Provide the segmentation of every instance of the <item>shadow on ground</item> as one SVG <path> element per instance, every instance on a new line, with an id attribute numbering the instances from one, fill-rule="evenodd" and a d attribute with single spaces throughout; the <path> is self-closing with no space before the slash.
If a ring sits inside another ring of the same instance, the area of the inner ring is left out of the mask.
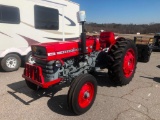
<path id="1" fill-rule="evenodd" d="M 160 83 L 160 77 L 149 77 L 141 76 L 139 77 L 150 79 L 156 82 Z"/>
<path id="2" fill-rule="evenodd" d="M 160 83 L 160 77 L 151 77 L 139 76 L 141 77 L 153 80 L 154 81 Z M 158 68 L 160 68 L 160 65 L 155 66 Z"/>
<path id="3" fill-rule="evenodd" d="M 26 105 L 28 105 L 32 102 L 42 97 L 51 97 L 55 95 L 53 94 L 55 94 L 59 91 L 64 87 L 67 87 L 63 85 L 65 84 L 57 86 L 53 86 L 47 89 L 42 89 L 41 87 L 41 89 L 37 91 L 33 91 L 27 87 L 26 82 L 25 84 L 25 80 L 23 80 L 21 81 L 7 85 L 7 86 L 13 90 L 14 91 L 8 91 L 8 93 L 12 95 L 14 97 L 21 102 Z M 21 98 L 17 95 L 17 93 L 21 93 L 24 94 L 29 97 L 33 99 L 29 101 L 26 101 Z"/>
<path id="4" fill-rule="evenodd" d="M 108 73 L 104 72 L 97 72 L 92 75 L 94 76 L 97 80 L 98 87 L 99 86 L 104 87 L 102 86 L 107 87 L 116 87 L 116 84 L 112 81 L 109 79 Z"/>
<path id="5" fill-rule="evenodd" d="M 158 68 L 160 68 L 160 65 L 155 66 Z"/>
<path id="6" fill-rule="evenodd" d="M 54 112 L 58 114 L 64 115 L 67 116 L 72 116 L 75 114 L 72 114 L 68 108 L 67 103 L 67 94 L 65 95 L 54 95 L 59 91 L 63 89 L 61 88 L 67 87 L 70 85 L 64 84 L 53 86 L 47 89 L 41 89 L 38 91 L 33 91 L 28 88 L 24 80 L 14 83 L 6 85 L 13 90 L 12 91 L 8 91 L 9 94 L 13 96 L 13 97 L 21 102 L 25 105 L 29 105 L 33 102 L 37 100 L 42 97 L 48 97 L 50 98 L 47 103 L 48 107 Z M 93 75 L 95 76 L 97 80 L 98 86 L 107 87 L 115 86 L 109 79 L 108 74 L 106 73 L 98 72 Z M 21 93 L 31 98 L 31 100 L 27 101 L 23 98 L 19 96 L 19 93 Z"/>
<path id="7" fill-rule="evenodd" d="M 74 115 L 68 107 L 67 100 L 67 95 L 60 95 L 56 96 L 50 97 L 52 98 L 48 100 L 47 104 L 50 109 L 51 110 L 56 113 L 59 114 L 67 116 L 75 116 L 75 113 Z"/>

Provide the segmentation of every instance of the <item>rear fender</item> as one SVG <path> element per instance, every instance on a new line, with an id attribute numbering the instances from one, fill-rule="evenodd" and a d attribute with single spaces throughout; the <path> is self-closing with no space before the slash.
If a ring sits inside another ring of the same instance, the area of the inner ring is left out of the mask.
<path id="1" fill-rule="evenodd" d="M 118 41 L 125 40 L 125 38 L 123 37 L 119 37 L 117 38 L 116 38 L 114 43 L 110 45 L 110 46 L 108 50 L 109 52 L 110 50 L 111 49 L 113 45 L 116 45 L 114 44 Z"/>
<path id="2" fill-rule="evenodd" d="M 112 45 L 113 44 L 115 44 L 116 40 L 115 41 L 115 36 L 113 32 L 101 32 L 99 40 L 101 48 L 103 49 L 108 47 Z"/>

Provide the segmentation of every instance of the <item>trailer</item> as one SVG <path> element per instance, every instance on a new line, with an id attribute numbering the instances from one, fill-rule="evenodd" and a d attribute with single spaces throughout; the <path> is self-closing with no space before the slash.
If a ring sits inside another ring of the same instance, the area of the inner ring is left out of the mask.
<path id="1" fill-rule="evenodd" d="M 152 47 L 153 51 L 160 51 L 160 33 L 156 33 L 153 38 L 150 38 L 153 40 L 153 44 Z"/>
<path id="2" fill-rule="evenodd" d="M 66 0 L 6 0 L 1 0 L 0 3 L 0 37 L 1 41 L 0 46 L 0 68 L 5 71 L 13 71 L 18 70 L 18 69 L 21 65 L 21 63 L 28 62 L 32 64 L 34 63 L 34 59 L 32 58 L 31 49 L 31 45 L 33 44 L 37 44 L 47 42 L 52 42 L 70 40 L 78 40 L 81 32 L 80 26 L 81 26 L 78 22 L 77 17 L 77 13 L 79 10 L 79 4 Z"/>

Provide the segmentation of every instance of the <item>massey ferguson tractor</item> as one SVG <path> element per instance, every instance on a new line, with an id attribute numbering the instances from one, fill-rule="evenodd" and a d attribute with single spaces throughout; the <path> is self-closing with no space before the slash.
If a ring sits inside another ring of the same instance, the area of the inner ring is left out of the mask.
<path id="1" fill-rule="evenodd" d="M 78 115 L 82 114 L 89 110 L 93 104 L 96 97 L 97 89 L 97 85 L 96 78 L 92 74 L 100 69 L 108 69 L 109 79 L 118 85 L 122 86 L 128 84 L 132 79 L 134 75 L 136 67 L 137 61 L 137 50 L 136 46 L 132 40 L 127 40 L 123 38 L 117 38 L 116 40 L 113 32 L 102 32 L 99 39 L 92 37 L 87 37 L 84 31 L 85 15 L 83 11 L 79 12 L 80 16 L 80 20 L 82 24 L 82 31 L 80 39 L 76 41 L 66 41 L 46 43 L 42 43 L 35 45 L 31 46 L 32 50 L 32 54 L 35 59 L 35 63 L 33 64 L 26 63 L 23 75 L 22 75 L 25 79 L 26 83 L 29 88 L 33 90 L 37 90 L 40 88 L 47 88 L 51 86 L 69 82 L 70 86 L 68 93 L 67 99 L 68 105 L 72 112 Z"/>

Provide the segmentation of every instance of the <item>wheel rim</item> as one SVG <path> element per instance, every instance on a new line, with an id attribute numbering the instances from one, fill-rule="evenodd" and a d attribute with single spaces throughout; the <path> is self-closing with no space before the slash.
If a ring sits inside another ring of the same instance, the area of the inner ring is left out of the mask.
<path id="1" fill-rule="evenodd" d="M 6 61 L 6 66 L 9 68 L 16 68 L 17 64 L 17 59 L 13 57 L 9 57 Z"/>
<path id="2" fill-rule="evenodd" d="M 28 58 L 28 62 L 31 64 L 34 64 L 35 62 L 34 58 L 33 58 L 31 54 Z"/>
<path id="3" fill-rule="evenodd" d="M 131 76 L 134 70 L 135 66 L 135 53 L 133 49 L 129 49 L 129 51 L 128 49 L 124 57 L 123 67 L 123 71 L 126 78 L 127 76 L 127 78 Z"/>
<path id="4" fill-rule="evenodd" d="M 86 108 L 89 104 L 90 106 L 90 104 L 92 101 L 94 96 L 94 92 L 95 92 L 93 83 L 89 82 L 88 82 L 84 84 L 80 90 L 78 97 L 78 103 L 81 108 Z"/>

